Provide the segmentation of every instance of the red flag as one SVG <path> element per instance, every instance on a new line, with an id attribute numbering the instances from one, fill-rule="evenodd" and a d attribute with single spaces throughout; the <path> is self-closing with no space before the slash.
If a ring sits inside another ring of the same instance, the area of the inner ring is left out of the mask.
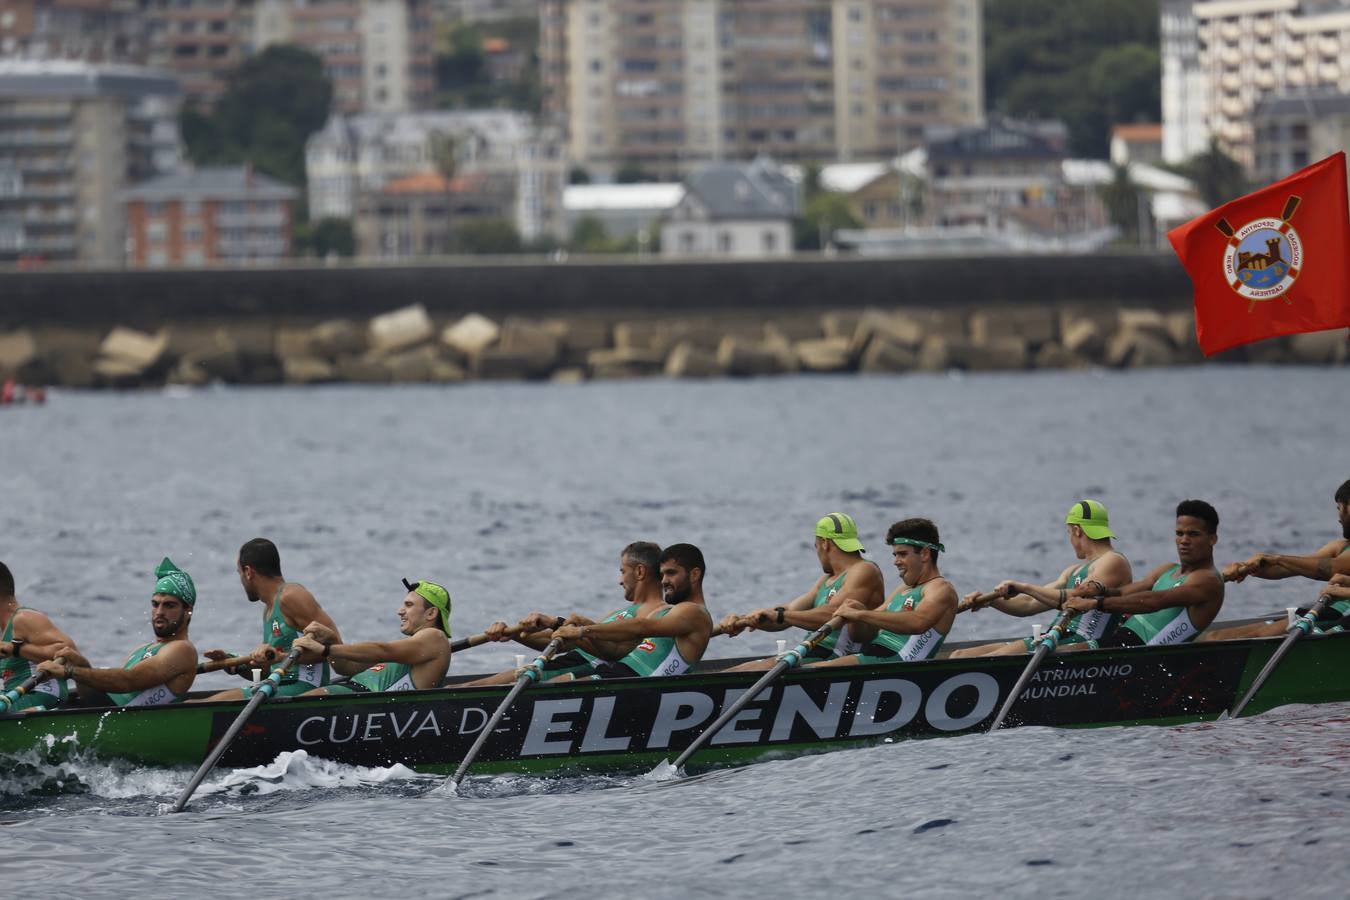
<path id="1" fill-rule="evenodd" d="M 1171 231 L 1167 236 L 1193 283 L 1197 338 L 1205 355 L 1266 338 L 1350 326 L 1350 209 L 1347 205 L 1346 154 L 1341 151 L 1263 189 L 1230 202 Z"/>

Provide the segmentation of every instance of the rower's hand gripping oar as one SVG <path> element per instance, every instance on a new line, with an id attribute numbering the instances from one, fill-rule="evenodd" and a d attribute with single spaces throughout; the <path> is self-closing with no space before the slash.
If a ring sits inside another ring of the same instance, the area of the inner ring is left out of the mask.
<path id="1" fill-rule="evenodd" d="M 989 728 L 990 733 L 999 729 L 1028 682 L 1040 665 L 1044 658 L 1057 648 L 1059 640 L 1067 629 L 1068 623 L 1075 613 L 1071 610 L 1064 610 L 1046 634 L 1039 640 L 1030 660 Z"/>
<path id="2" fill-rule="evenodd" d="M 1302 636 L 1310 633 L 1317 619 L 1330 599 L 1327 595 L 1321 595 L 1316 603 L 1304 614 L 1298 617 L 1288 631 L 1285 638 L 1260 671 L 1245 694 L 1229 713 L 1225 714 L 1219 718 L 1237 718 L 1282 659 Z"/>
<path id="3" fill-rule="evenodd" d="M 451 652 L 455 653 L 493 641 L 484 631 L 451 643 Z M 514 638 L 534 632 L 520 625 L 516 625 L 506 629 L 505 636 L 509 638 Z M 563 625 L 566 620 L 562 617 L 557 617 L 553 623 L 537 630 L 551 629 L 555 630 Z"/>
<path id="4" fill-rule="evenodd" d="M 968 611 L 982 609 L 994 601 L 1004 596 L 1003 592 L 995 591 L 991 591 L 980 595 L 972 601 L 961 601 L 958 605 L 956 611 L 958 614 Z"/>
<path id="5" fill-rule="evenodd" d="M 244 666 L 252 663 L 251 655 L 222 658 L 218 660 L 207 660 L 199 663 L 196 670 L 197 674 L 202 674 Z M 272 651 L 269 655 L 269 662 L 275 660 L 278 655 Z"/>
<path id="6" fill-rule="evenodd" d="M 251 699 L 225 733 L 207 758 L 198 769 L 175 803 L 171 811 L 176 813 L 182 811 L 193 793 L 236 737 L 256 708 L 275 693 L 281 680 L 289 669 L 295 664 L 302 652 L 301 648 L 292 648 L 280 664 L 274 669 L 270 675 L 257 686 Z"/>
<path id="7" fill-rule="evenodd" d="M 36 673 L 14 688 L 0 694 L 0 714 L 6 713 L 24 696 L 30 692 L 37 684 L 51 676 L 44 673 Z"/>
<path id="8" fill-rule="evenodd" d="M 487 740 L 518 695 L 531 683 L 542 678 L 542 671 L 544 664 L 551 660 L 561 647 L 562 639 L 555 636 L 535 660 L 523 668 L 514 685 L 493 714 L 480 731 L 474 742 L 449 781 L 453 786 L 457 787 Z"/>
<path id="9" fill-rule="evenodd" d="M 800 664 L 801 660 L 832 632 L 843 626 L 845 620 L 837 615 L 787 653 L 749 689 L 729 707 L 677 757 L 672 766 L 673 770 L 678 772 L 687 760 L 714 736 L 746 706 L 756 698 L 767 686 L 784 672 Z"/>

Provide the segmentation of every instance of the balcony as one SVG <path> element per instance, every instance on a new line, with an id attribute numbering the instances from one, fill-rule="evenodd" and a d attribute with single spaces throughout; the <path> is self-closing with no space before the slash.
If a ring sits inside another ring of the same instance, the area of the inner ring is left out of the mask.
<path id="1" fill-rule="evenodd" d="M 284 212 L 280 211 L 248 213 L 226 212 L 221 211 L 216 213 L 214 221 L 217 227 L 221 229 L 230 228 L 280 228 L 286 226 L 287 218 Z"/>
<path id="2" fill-rule="evenodd" d="M 53 147 L 68 146 L 72 144 L 74 140 L 73 130 L 68 129 L 46 130 L 33 130 L 27 129 L 0 132 L 0 146 L 23 147 Z"/>
<path id="3" fill-rule="evenodd" d="M 44 174 L 73 172 L 75 167 L 74 157 L 67 156 L 56 158 L 48 157 L 26 158 L 17 158 L 13 164 L 21 173 L 37 173 Z"/>

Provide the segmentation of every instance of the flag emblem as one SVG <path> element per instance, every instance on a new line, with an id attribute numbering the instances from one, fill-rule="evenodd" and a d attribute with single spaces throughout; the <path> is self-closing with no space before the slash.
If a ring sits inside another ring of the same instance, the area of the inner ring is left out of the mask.
<path id="1" fill-rule="evenodd" d="M 1290 221 L 1302 198 L 1292 194 L 1287 201 L 1281 219 L 1269 217 L 1257 219 L 1236 230 L 1232 229 L 1226 219 L 1220 218 L 1215 226 L 1228 238 L 1224 258 L 1224 274 L 1231 288 L 1250 302 L 1249 309 L 1257 302 L 1284 297 L 1296 281 L 1304 266 L 1304 243 Z M 1285 303 L 1292 302 L 1285 296 Z"/>

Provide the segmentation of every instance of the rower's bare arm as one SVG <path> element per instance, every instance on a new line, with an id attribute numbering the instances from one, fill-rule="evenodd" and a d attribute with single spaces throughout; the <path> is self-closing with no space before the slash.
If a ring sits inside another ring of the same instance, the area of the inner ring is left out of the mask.
<path id="1" fill-rule="evenodd" d="M 660 618 L 643 618 L 619 620 L 612 622 L 586 626 L 587 634 L 581 637 L 591 636 L 604 640 L 640 640 L 646 637 L 678 637 L 693 633 L 702 628 L 710 630 L 711 626 L 702 608 L 696 603 L 683 603 L 675 605 L 669 613 Z"/>
<path id="2" fill-rule="evenodd" d="M 1333 541 L 1309 556 L 1296 556 L 1260 553 L 1253 556 L 1242 565 L 1248 569 L 1250 575 L 1267 580 L 1273 580 L 1295 577 L 1326 581 L 1336 574 L 1350 574 L 1350 555 L 1339 552 L 1345 546 L 1339 541 Z"/>
<path id="3" fill-rule="evenodd" d="M 924 601 L 911 610 L 895 612 L 880 610 L 855 610 L 850 613 L 861 623 L 899 634 L 921 634 L 938 625 L 953 614 L 959 600 L 954 589 L 945 579 L 935 590 L 925 592 Z"/>
<path id="4" fill-rule="evenodd" d="M 874 609 L 880 606 L 884 600 L 884 583 L 879 569 L 873 565 L 855 565 L 848 573 L 843 584 L 827 602 L 819 606 L 800 610 L 788 608 L 783 618 L 787 624 L 813 631 L 820 628 L 832 619 L 842 604 L 852 601 L 866 609 Z M 806 600 L 813 603 L 814 593 Z"/>
<path id="5" fill-rule="evenodd" d="M 67 661 L 71 666 L 71 677 L 79 684 L 107 692 L 129 692 L 142 690 L 162 684 L 188 673 L 196 674 L 196 649 L 185 640 L 170 643 L 153 656 L 143 660 L 129 669 L 93 668 Z"/>
<path id="6" fill-rule="evenodd" d="M 1038 615 L 1058 606 L 1060 601 L 1060 590 L 1064 588 L 1074 567 L 1067 567 L 1059 578 L 1045 585 L 1037 585 L 1009 580 L 1001 583 L 995 590 L 1001 590 L 1006 594 L 1010 588 L 1017 593 L 996 599 L 990 604 L 1006 614 L 1022 617 Z"/>
<path id="7" fill-rule="evenodd" d="M 1094 579 L 1087 580 L 1068 592 L 1071 598 L 1095 598 L 1102 594 L 1111 597 L 1122 597 L 1141 593 L 1152 592 L 1152 586 L 1163 573 L 1172 568 L 1172 564 L 1165 563 L 1158 566 L 1143 579 L 1127 583 L 1117 587 L 1100 583 Z"/>
<path id="8" fill-rule="evenodd" d="M 54 659 L 58 651 L 65 652 L 68 662 L 86 667 L 90 665 L 89 660 L 80 653 L 74 641 L 52 623 L 46 615 L 38 611 L 25 609 L 15 614 L 13 632 L 15 636 L 23 639 L 25 643 L 22 654 L 25 659 L 33 662 Z"/>
<path id="9" fill-rule="evenodd" d="M 1219 577 L 1209 572 L 1193 572 L 1183 584 L 1164 590 L 1143 592 L 1126 596 L 1108 597 L 1102 605 L 1106 612 L 1131 614 L 1155 612 L 1166 608 L 1200 606 L 1223 598 L 1223 583 Z"/>
<path id="10" fill-rule="evenodd" d="M 341 643 L 340 631 L 309 590 L 298 584 L 292 583 L 286 586 L 279 601 L 283 618 L 294 628 L 303 632 L 312 622 L 318 622 L 331 631 L 334 638 L 334 643 Z M 306 651 L 298 661 L 305 664 L 312 664 L 320 661 L 320 657 L 312 651 Z"/>
<path id="11" fill-rule="evenodd" d="M 357 671 L 374 664 L 390 662 L 413 666 L 432 660 L 445 651 L 447 638 L 438 629 L 424 628 L 408 638 L 392 641 L 372 641 L 333 645 L 330 650 L 330 660 L 361 664 Z"/>

